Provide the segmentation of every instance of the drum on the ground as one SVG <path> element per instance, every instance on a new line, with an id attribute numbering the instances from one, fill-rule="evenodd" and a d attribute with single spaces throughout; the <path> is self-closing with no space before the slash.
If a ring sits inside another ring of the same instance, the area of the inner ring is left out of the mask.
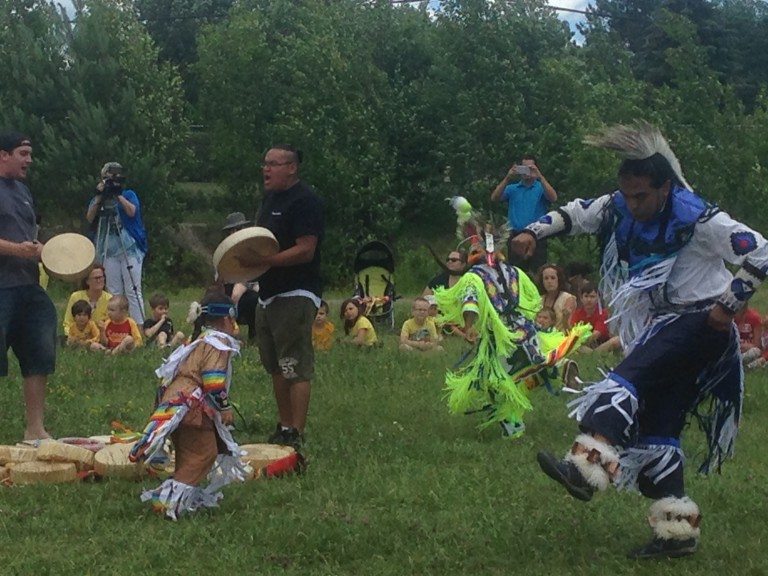
<path id="1" fill-rule="evenodd" d="M 271 444 L 249 444 L 240 446 L 242 454 L 241 461 L 251 467 L 254 479 L 280 476 L 290 473 L 300 471 L 304 461 L 300 454 L 291 447 Z"/>

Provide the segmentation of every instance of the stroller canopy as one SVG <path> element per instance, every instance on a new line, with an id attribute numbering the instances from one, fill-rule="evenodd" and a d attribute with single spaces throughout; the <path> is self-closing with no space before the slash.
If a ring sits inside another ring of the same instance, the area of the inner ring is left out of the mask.
<path id="1" fill-rule="evenodd" d="M 394 308 L 393 304 L 395 299 L 394 271 L 395 267 L 394 258 L 391 250 L 385 243 L 375 240 L 365 244 L 357 251 L 354 261 L 354 270 L 356 282 L 355 296 L 369 299 L 368 309 L 366 315 L 373 320 L 389 324 L 390 328 L 394 328 Z"/>
<path id="2" fill-rule="evenodd" d="M 394 273 L 395 266 L 394 257 L 390 248 L 383 241 L 374 240 L 363 245 L 356 253 L 353 266 L 354 273 L 357 274 L 364 269 L 374 267 L 384 268 L 389 274 Z"/>

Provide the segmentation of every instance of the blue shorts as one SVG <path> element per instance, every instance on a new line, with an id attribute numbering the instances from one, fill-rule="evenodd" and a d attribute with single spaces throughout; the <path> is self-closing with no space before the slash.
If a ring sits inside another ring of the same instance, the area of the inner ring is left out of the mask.
<path id="1" fill-rule="evenodd" d="M 47 293 L 38 285 L 32 284 L 9 288 L 0 288 L 0 360 L 0 376 L 8 376 L 8 348 L 12 349 L 18 359 L 22 377 L 52 374 L 55 368 L 57 317 L 55 308 Z"/>

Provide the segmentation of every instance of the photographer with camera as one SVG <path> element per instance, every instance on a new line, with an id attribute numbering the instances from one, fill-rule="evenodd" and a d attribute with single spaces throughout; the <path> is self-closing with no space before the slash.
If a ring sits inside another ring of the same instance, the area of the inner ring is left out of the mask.
<path id="1" fill-rule="evenodd" d="M 141 208 L 138 196 L 133 190 L 125 188 L 125 179 L 122 166 L 116 162 L 107 162 L 101 170 L 101 178 L 96 187 L 96 193 L 89 204 L 86 217 L 90 223 L 96 223 L 96 234 L 94 242 L 96 249 L 96 260 L 104 266 L 106 273 L 106 290 L 114 295 L 125 295 L 129 301 L 130 315 L 139 325 L 144 323 L 144 307 L 141 286 L 142 268 L 144 257 L 147 251 L 147 237 L 141 216 Z"/>
<path id="2" fill-rule="evenodd" d="M 511 231 L 510 239 L 530 224 L 546 214 L 550 208 L 550 203 L 557 201 L 557 193 L 537 167 L 537 160 L 533 155 L 527 154 L 521 157 L 520 163 L 513 165 L 491 194 L 491 201 L 508 201 L 508 225 Z M 518 259 L 508 250 L 510 263 L 526 270 L 534 271 L 548 261 L 546 242 L 537 244 L 536 251 L 530 260 L 524 263 Z M 511 181 L 519 178 L 517 182 Z"/>

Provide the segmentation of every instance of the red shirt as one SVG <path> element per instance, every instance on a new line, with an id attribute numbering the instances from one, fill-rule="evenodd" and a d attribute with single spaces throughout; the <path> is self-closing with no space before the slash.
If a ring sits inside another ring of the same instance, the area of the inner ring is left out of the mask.
<path id="1" fill-rule="evenodd" d="M 115 348 L 128 336 L 133 336 L 136 341 L 137 328 L 134 330 L 133 326 L 136 326 L 135 322 L 130 318 L 126 318 L 122 323 L 115 323 L 108 319 L 105 325 L 105 333 L 107 340 L 107 346 L 110 350 Z M 140 338 L 136 343 L 138 345 L 142 344 Z"/>
<path id="2" fill-rule="evenodd" d="M 760 346 L 761 342 L 755 341 L 755 332 L 760 328 L 762 321 L 758 312 L 748 307 L 740 316 L 735 319 L 739 333 L 740 342 L 744 344 L 750 344 L 754 346 Z"/>
<path id="3" fill-rule="evenodd" d="M 590 324 L 595 332 L 600 334 L 598 341 L 602 342 L 609 338 L 609 333 L 606 322 L 608 316 L 605 309 L 601 310 L 596 306 L 592 314 L 588 315 L 586 311 L 583 307 L 576 308 L 571 315 L 570 320 L 570 327 L 580 322 Z"/>

